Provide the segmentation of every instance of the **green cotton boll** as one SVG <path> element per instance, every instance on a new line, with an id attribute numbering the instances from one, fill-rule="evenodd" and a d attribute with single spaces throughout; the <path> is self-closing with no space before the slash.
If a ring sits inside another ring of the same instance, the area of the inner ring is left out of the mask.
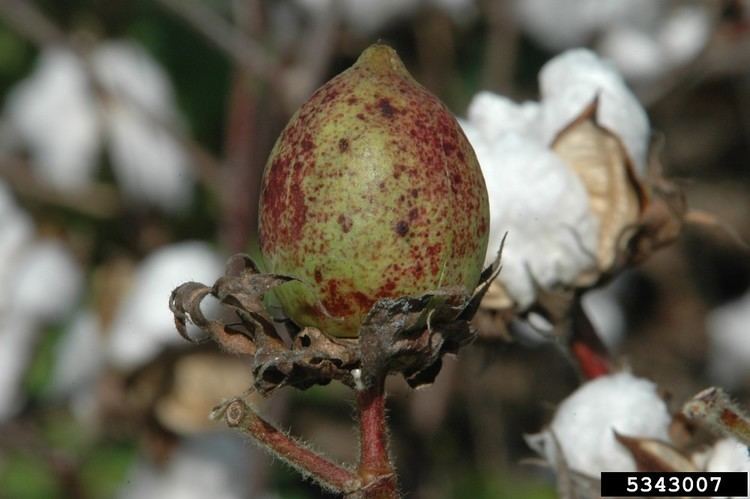
<path id="1" fill-rule="evenodd" d="M 377 299 L 419 294 L 445 286 L 472 292 L 478 282 L 487 247 L 489 223 L 488 196 L 476 155 L 452 114 L 439 100 L 413 79 L 394 50 L 379 43 L 366 49 L 354 65 L 322 86 L 293 116 L 275 144 L 265 169 L 260 202 L 260 242 L 269 272 L 292 276 L 299 279 L 277 288 L 275 292 L 287 315 L 300 326 L 314 326 L 335 337 L 356 337 L 362 320 Z"/>

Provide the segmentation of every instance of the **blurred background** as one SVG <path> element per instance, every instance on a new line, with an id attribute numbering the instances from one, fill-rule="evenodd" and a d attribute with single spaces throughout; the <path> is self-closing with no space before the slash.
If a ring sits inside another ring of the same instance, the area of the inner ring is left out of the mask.
<path id="1" fill-rule="evenodd" d="M 750 262 L 746 243 L 750 238 L 750 6 L 746 1 L 551 0 L 110 0 L 0 1 L 0 497 L 314 498 L 326 495 L 245 440 L 208 421 L 207 414 L 221 399 L 241 393 L 251 383 L 246 361 L 220 354 L 212 345 L 193 347 L 177 336 L 167 305 L 170 290 L 187 280 L 211 283 L 221 274 L 226 257 L 241 250 L 256 254 L 257 202 L 260 176 L 272 143 L 292 113 L 319 85 L 351 64 L 363 48 L 380 39 L 395 47 L 414 76 L 461 117 L 476 92 L 487 89 L 518 100 L 538 98 L 536 75 L 546 60 L 571 47 L 588 46 L 616 65 L 649 114 L 665 175 L 684 189 L 689 207 L 704 214 L 686 227 L 678 241 L 585 299 L 585 305 L 613 352 L 638 374 L 656 381 L 678 408 L 684 400 L 708 384 L 720 384 L 747 406 L 750 401 Z M 403 492 L 412 498 L 555 498 L 551 471 L 524 461 L 534 456 L 522 436 L 542 429 L 558 403 L 580 383 L 575 370 L 553 344 L 513 342 L 491 330 L 445 365 L 434 386 L 413 392 L 400 379 L 392 379 L 389 403 L 394 455 Z M 338 460 L 355 460 L 351 393 L 340 385 L 302 391 L 285 390 L 258 404 L 268 417 Z"/>

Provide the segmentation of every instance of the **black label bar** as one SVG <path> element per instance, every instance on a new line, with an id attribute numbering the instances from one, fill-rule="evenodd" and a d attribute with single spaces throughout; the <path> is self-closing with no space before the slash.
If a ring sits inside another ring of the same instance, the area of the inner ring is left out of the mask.
<path id="1" fill-rule="evenodd" d="M 714 496 L 741 497 L 748 497 L 748 472 L 742 472 L 605 472 L 601 472 L 601 497 L 612 497 L 646 496 L 655 497 L 710 497 Z"/>

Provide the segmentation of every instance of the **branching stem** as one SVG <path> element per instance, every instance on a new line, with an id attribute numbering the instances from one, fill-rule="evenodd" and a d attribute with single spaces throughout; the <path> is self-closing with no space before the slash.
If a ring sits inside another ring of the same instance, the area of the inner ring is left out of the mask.
<path id="1" fill-rule="evenodd" d="M 226 407 L 225 418 L 229 426 L 241 430 L 275 455 L 299 471 L 305 476 L 311 478 L 325 488 L 332 491 L 347 494 L 360 488 L 360 481 L 355 474 L 323 457 L 303 444 L 278 429 L 262 418 L 242 400 L 236 399 Z"/>

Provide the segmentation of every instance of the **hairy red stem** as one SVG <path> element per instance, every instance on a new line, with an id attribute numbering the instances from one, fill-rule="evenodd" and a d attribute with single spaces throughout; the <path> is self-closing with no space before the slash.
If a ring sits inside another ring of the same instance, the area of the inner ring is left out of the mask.
<path id="1" fill-rule="evenodd" d="M 278 457 L 325 488 L 332 491 L 346 494 L 358 489 L 360 481 L 354 473 L 332 462 L 306 447 L 301 443 L 278 429 L 263 419 L 242 400 L 236 400 L 227 406 L 225 416 L 228 426 L 240 429 Z"/>
<path id="2" fill-rule="evenodd" d="M 569 345 L 570 351 L 576 361 L 581 372 L 585 379 L 589 380 L 612 373 L 612 358 L 579 302 L 572 310 L 572 332 Z"/>
<path id="3" fill-rule="evenodd" d="M 385 407 L 385 378 L 378 378 L 372 385 L 356 392 L 356 400 L 359 417 L 360 433 L 360 458 L 357 472 L 363 485 L 361 489 L 355 497 L 361 497 L 365 499 L 394 499 L 399 497 L 395 472 L 390 460 L 388 449 L 388 435 L 386 426 Z"/>

